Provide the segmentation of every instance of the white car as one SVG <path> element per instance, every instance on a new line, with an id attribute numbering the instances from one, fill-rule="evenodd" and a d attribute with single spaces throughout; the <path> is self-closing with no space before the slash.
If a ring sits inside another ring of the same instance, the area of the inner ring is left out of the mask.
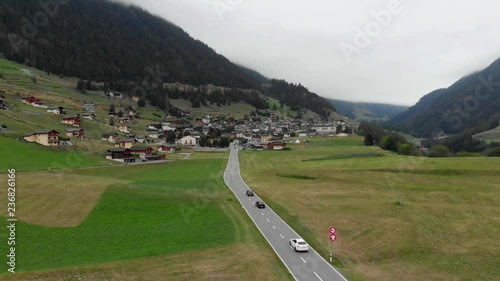
<path id="1" fill-rule="evenodd" d="M 305 251 L 305 252 L 309 251 L 309 246 L 303 239 L 297 238 L 293 238 L 295 239 L 290 239 L 289 243 L 291 248 L 295 250 L 296 252 L 301 251 Z"/>

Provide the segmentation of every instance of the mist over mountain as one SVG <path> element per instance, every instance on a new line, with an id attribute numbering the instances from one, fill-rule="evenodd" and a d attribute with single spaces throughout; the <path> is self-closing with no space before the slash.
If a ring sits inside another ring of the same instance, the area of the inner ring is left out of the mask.
<path id="1" fill-rule="evenodd" d="M 36 0 L 5 0 L 2 8 L 9 12 L 1 14 L 0 37 L 0 53 L 8 59 L 52 73 L 67 76 L 73 76 L 84 80 L 110 83 L 110 87 L 129 94 L 138 85 L 147 85 L 148 92 L 144 96 L 154 104 L 165 105 L 166 90 L 157 85 L 176 82 L 195 86 L 214 85 L 232 89 L 254 90 L 262 95 L 279 96 L 280 100 L 290 106 L 297 109 L 307 108 L 323 116 L 335 109 L 327 100 L 304 89 L 291 86 L 288 92 L 283 92 L 283 84 L 273 83 L 263 91 L 262 85 L 270 80 L 254 70 L 236 65 L 201 41 L 193 39 L 187 32 L 165 19 L 155 16 L 140 8 L 104 0 L 73 0 L 50 6 Z M 260 108 L 264 107 L 265 102 L 258 95 L 235 97 L 234 93 L 244 93 L 244 91 L 233 90 L 233 98 L 223 97 L 211 97 L 211 99 L 228 102 L 238 100 L 246 101 L 250 100 Z M 196 103 L 206 101 L 205 93 L 190 93 L 190 98 Z M 40 23 L 39 14 L 46 15 L 46 22 Z"/>
<path id="2" fill-rule="evenodd" d="M 259 81 L 202 42 L 194 39 L 186 32 L 179 27 L 159 17 L 154 16 L 140 8 L 101 0 L 71 0 L 64 4 L 59 5 L 44 27 L 36 27 L 34 22 L 22 19 L 32 19 L 38 12 L 43 11 L 37 0 L 18 1 L 14 0 L 3 1 L 10 11 L 3 14 L 0 29 L 0 51 L 6 58 L 54 73 L 96 81 L 135 80 L 150 76 L 151 69 L 161 68 L 163 82 L 177 82 L 195 85 L 213 84 L 222 86 L 259 89 L 261 85 Z"/>
<path id="3" fill-rule="evenodd" d="M 352 102 L 334 99 L 330 99 L 331 103 L 334 104 L 338 111 L 340 113 L 352 119 L 360 121 L 362 120 L 377 121 L 386 121 L 397 114 L 404 111 L 409 108 L 406 106 L 374 103 Z"/>
<path id="4" fill-rule="evenodd" d="M 421 98 L 419 102 L 404 112 L 398 114 L 391 118 L 387 124 L 403 131 L 417 136 L 428 137 L 432 137 L 457 134 L 467 130 L 475 132 L 484 131 L 491 129 L 497 126 L 500 119 L 500 58 L 485 69 L 467 76 L 459 80 L 448 88 L 440 89 L 430 93 Z"/>

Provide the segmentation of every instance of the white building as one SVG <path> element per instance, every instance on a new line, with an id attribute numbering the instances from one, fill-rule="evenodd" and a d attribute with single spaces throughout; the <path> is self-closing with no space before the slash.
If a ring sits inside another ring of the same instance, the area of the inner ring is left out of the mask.
<path id="1" fill-rule="evenodd" d="M 190 145 L 195 146 L 197 143 L 197 139 L 191 136 L 186 136 L 182 138 L 178 140 L 177 139 L 177 144 L 186 145 Z"/>

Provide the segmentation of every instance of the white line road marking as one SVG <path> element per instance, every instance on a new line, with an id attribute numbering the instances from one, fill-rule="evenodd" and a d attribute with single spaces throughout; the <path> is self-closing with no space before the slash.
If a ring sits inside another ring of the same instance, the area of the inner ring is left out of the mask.
<path id="1" fill-rule="evenodd" d="M 268 223 L 269 221 L 270 223 L 269 219 L 266 219 Z"/>
<path id="2" fill-rule="evenodd" d="M 305 264 L 306 262 L 301 256 L 300 258 Z"/>
<path id="3" fill-rule="evenodd" d="M 231 154 L 230 164 L 235 166 L 235 169 L 233 173 L 230 173 L 228 169 L 229 165 L 226 168 L 223 179 L 224 181 L 231 191 L 235 191 L 238 190 L 232 187 L 227 184 L 231 180 L 237 184 L 240 189 L 245 188 L 249 189 L 241 177 L 239 169 L 238 156 L 236 152 Z M 248 209 L 242 205 L 247 214 L 270 245 L 278 256 L 281 261 L 288 270 L 292 275 L 295 280 L 298 280 L 293 274 L 290 268 L 287 263 L 285 263 L 282 257 L 276 250 L 274 246 L 264 234 L 262 230 L 250 214 Z M 345 281 L 348 281 L 341 274 L 329 263 L 318 254 L 315 249 L 311 248 L 314 252 L 316 257 L 323 260 L 326 265 L 333 270 Z M 295 230 L 288 225 L 285 221 L 274 212 L 271 208 L 270 211 L 290 229 L 296 235 L 294 236 L 300 237 L 295 231 Z M 314 272 L 318 279 L 317 280 L 323 281 L 319 275 L 315 272 Z M 236 196 L 238 200 L 242 203 L 242 200 Z M 284 239 L 287 239 L 281 234 L 279 235 Z M 256 200 L 260 200 L 257 196 Z M 292 250 L 294 248 L 290 246 Z M 239 186 L 240 182 L 241 186 Z"/>
<path id="4" fill-rule="evenodd" d="M 264 215 L 262 211 L 261 214 L 262 215 Z"/>
<path id="5" fill-rule="evenodd" d="M 271 226 L 274 227 L 272 228 L 276 230 L 276 227 L 275 226 Z"/>

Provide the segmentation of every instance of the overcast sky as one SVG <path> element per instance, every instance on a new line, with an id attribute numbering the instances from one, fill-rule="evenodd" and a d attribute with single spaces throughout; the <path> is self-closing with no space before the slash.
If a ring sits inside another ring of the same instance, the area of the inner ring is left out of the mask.
<path id="1" fill-rule="evenodd" d="M 472 1 L 468 0 L 269 0 L 120 0 L 124 2 L 135 4 L 178 25 L 193 37 L 202 41 L 232 61 L 254 69 L 271 78 L 282 78 L 295 83 L 300 83 L 323 97 L 348 100 L 413 105 L 424 95 L 435 89 L 447 87 L 463 76 L 484 68 L 500 57 L 500 18 L 498 14 L 500 3 L 496 0 Z"/>

